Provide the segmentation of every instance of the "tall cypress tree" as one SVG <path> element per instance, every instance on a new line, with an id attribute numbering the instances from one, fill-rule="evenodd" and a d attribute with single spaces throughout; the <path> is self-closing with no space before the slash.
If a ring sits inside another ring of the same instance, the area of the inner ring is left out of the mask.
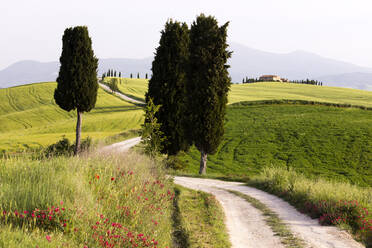
<path id="1" fill-rule="evenodd" d="M 141 78 L 140 77 L 139 73 L 137 73 L 137 79 Z"/>
<path id="2" fill-rule="evenodd" d="M 174 22 L 171 20 L 165 24 L 165 29 L 161 32 L 161 36 L 152 66 L 152 76 L 149 82 L 148 89 L 146 96 L 146 103 L 152 98 L 155 105 L 161 105 L 160 109 L 156 114 L 158 121 L 161 125 L 160 129 L 166 138 L 162 145 L 162 153 L 170 155 L 175 155 L 181 150 L 186 150 L 188 147 L 188 143 L 185 137 L 185 126 L 184 117 L 187 109 L 185 105 L 186 89 L 186 70 L 188 59 L 189 31 L 188 26 L 184 23 Z"/>
<path id="3" fill-rule="evenodd" d="M 66 111 L 77 110 L 76 141 L 74 154 L 77 155 L 80 149 L 81 132 L 82 116 L 83 112 L 88 112 L 94 108 L 96 103 L 98 87 L 97 78 L 98 59 L 96 58 L 92 49 L 92 42 L 89 36 L 87 27 L 83 26 L 79 26 L 71 28 L 67 28 L 64 32 L 62 40 L 63 44 L 62 49 L 62 53 L 60 59 L 60 64 L 61 64 L 57 81 L 57 87 L 54 93 L 54 99 L 59 106 Z"/>
<path id="4" fill-rule="evenodd" d="M 193 23 L 190 30 L 190 51 L 188 81 L 187 87 L 189 99 L 188 104 L 191 114 L 190 118 L 192 138 L 197 148 L 201 153 L 200 169 L 199 174 L 206 174 L 206 169 L 207 155 L 215 153 L 223 137 L 224 131 L 224 120 L 226 109 L 228 92 L 230 88 L 231 82 L 228 72 L 227 60 L 231 57 L 231 52 L 227 51 L 228 45 L 226 42 L 228 22 L 220 27 L 219 27 L 216 19 L 211 16 L 206 17 L 202 13 Z"/>

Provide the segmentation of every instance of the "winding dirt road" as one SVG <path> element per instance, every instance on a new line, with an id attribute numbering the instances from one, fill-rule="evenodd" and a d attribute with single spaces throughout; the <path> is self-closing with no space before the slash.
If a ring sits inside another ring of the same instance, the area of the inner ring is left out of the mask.
<path id="1" fill-rule="evenodd" d="M 204 191 L 213 194 L 221 203 L 224 209 L 226 217 L 226 222 L 233 248 L 283 247 L 278 239 L 264 222 L 261 212 L 254 208 L 247 202 L 241 198 L 224 190 L 234 190 L 250 196 L 262 202 L 273 211 L 276 212 L 283 222 L 288 225 L 294 235 L 305 241 L 305 247 L 318 248 L 362 248 L 364 246 L 352 239 L 349 234 L 334 227 L 319 225 L 317 221 L 312 219 L 307 216 L 300 213 L 293 207 L 286 202 L 279 198 L 257 189 L 251 187 L 245 186 L 241 183 L 233 182 L 228 182 L 217 180 L 186 177 L 177 177 L 173 178 L 175 183 L 188 188 Z"/>
<path id="2" fill-rule="evenodd" d="M 281 243 L 279 239 L 265 222 L 262 213 L 242 198 L 226 191 L 231 190 L 238 191 L 260 201 L 277 214 L 282 221 L 289 227 L 293 234 L 303 240 L 306 248 L 363 248 L 364 246 L 357 242 L 346 232 L 330 226 L 322 226 L 318 224 L 318 221 L 298 212 L 296 209 L 281 199 L 258 189 L 246 186 L 242 183 L 221 181 L 219 180 L 185 177 L 181 177 L 175 176 L 174 181 L 175 183 L 188 188 L 202 191 L 213 194 L 221 204 L 224 210 L 226 218 L 226 224 L 233 248 L 279 248 L 284 247 Z M 104 147 L 102 151 L 121 152 L 126 151 L 140 142 L 140 137 L 136 137 L 119 143 Z"/>

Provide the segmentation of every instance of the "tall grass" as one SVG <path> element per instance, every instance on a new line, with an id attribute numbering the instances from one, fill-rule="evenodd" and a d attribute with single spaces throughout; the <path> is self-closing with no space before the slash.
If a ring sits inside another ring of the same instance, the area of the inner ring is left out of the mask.
<path id="1" fill-rule="evenodd" d="M 350 230 L 360 239 L 369 245 L 372 245 L 372 215 L 370 214 L 372 210 L 372 193 L 371 188 L 363 188 L 344 182 L 327 181 L 322 179 L 311 179 L 293 170 L 288 170 L 281 168 L 267 167 L 261 173 L 250 180 L 249 185 L 257 187 L 282 197 L 300 210 L 314 218 L 319 218 L 320 224 L 326 224 L 337 225 Z"/>
<path id="2" fill-rule="evenodd" d="M 174 195 L 171 182 L 166 178 L 162 169 L 149 159 L 136 153 L 131 153 L 124 155 L 84 155 L 79 158 L 72 158 L 60 157 L 47 160 L 34 160 L 27 158 L 14 158 L 0 161 L 0 223 L 1 237 L 8 235 L 8 239 L 1 239 L 0 247 L 84 247 L 162 247 L 170 247 L 172 230 L 171 215 Z"/>

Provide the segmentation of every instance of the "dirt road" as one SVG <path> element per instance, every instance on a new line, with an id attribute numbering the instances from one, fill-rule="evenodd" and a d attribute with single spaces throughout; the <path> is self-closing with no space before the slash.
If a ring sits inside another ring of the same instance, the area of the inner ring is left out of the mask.
<path id="1" fill-rule="evenodd" d="M 241 183 L 232 182 L 228 182 L 217 180 L 196 178 L 184 177 L 175 177 L 174 182 L 182 186 L 211 193 L 220 201 L 224 209 L 226 217 L 226 222 L 233 248 L 241 248 L 278 247 L 282 247 L 278 239 L 264 222 L 263 217 L 260 211 L 252 207 L 249 203 L 233 194 L 227 192 L 224 190 L 234 190 L 250 196 L 262 202 L 279 216 L 288 226 L 295 235 L 305 241 L 305 247 L 320 248 L 362 248 L 364 246 L 352 239 L 349 234 L 334 227 L 319 225 L 317 220 L 313 220 L 307 216 L 300 213 L 293 207 L 286 202 L 279 198 L 257 189 L 245 186 Z"/>

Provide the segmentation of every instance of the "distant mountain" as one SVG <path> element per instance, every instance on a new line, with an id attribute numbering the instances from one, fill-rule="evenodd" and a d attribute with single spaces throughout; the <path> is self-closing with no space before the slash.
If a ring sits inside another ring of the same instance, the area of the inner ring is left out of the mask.
<path id="1" fill-rule="evenodd" d="M 31 83 L 45 81 L 55 81 L 58 74 L 59 62 L 51 62 L 43 63 L 36 61 L 26 60 L 28 61 L 21 61 L 13 64 L 5 69 L 0 71 L 0 87 L 4 88 L 18 85 L 27 83 Z"/>
<path id="2" fill-rule="evenodd" d="M 58 75 L 60 63 L 58 62 L 50 62 L 44 63 L 36 61 L 26 60 L 28 61 L 21 61 L 13 64 L 5 69 L 0 71 L 0 88 L 4 88 L 19 85 L 36 82 L 55 81 Z M 103 72 L 105 72 L 110 69 L 121 71 L 123 77 L 129 77 L 131 72 L 136 78 L 138 72 L 142 78 L 147 73 L 151 76 L 151 67 L 152 57 L 143 59 L 100 59 L 99 64 L 98 75 L 101 76 Z"/>
<path id="3" fill-rule="evenodd" d="M 292 80 L 310 78 L 312 79 L 321 78 L 328 75 L 340 75 L 340 77 L 325 77 L 323 79 L 326 84 L 330 83 L 334 86 L 341 86 L 345 87 L 345 81 L 337 81 L 342 80 L 342 75 L 353 73 L 367 73 L 364 79 L 368 82 L 372 83 L 372 77 L 367 77 L 368 73 L 372 73 L 372 68 L 363 67 L 340 61 L 323 57 L 315 54 L 302 51 L 297 51 L 284 54 L 264 52 L 259 50 L 249 48 L 249 47 L 236 43 L 231 43 L 230 48 L 233 53 L 230 63 L 231 67 L 230 74 L 235 82 L 241 82 L 244 76 L 253 77 L 258 77 L 264 74 L 274 74 Z M 365 87 L 360 85 L 360 83 L 354 83 L 351 77 L 347 82 L 347 87 L 356 88 Z M 332 81 L 334 78 L 336 81 Z"/>
<path id="4" fill-rule="evenodd" d="M 233 51 L 232 57 L 229 61 L 231 68 L 229 69 L 233 82 L 240 83 L 244 77 L 258 77 L 264 74 L 275 74 L 293 80 L 297 80 L 309 78 L 323 81 L 324 85 L 345 87 L 370 90 L 372 86 L 372 68 L 362 67 L 349 63 L 327 58 L 311 53 L 303 51 L 297 51 L 283 54 L 260 51 L 237 43 L 231 43 L 229 50 Z M 54 81 L 58 74 L 59 66 L 59 62 L 55 62 L 43 63 L 35 61 L 21 61 L 6 68 L 0 72 L 0 87 L 4 88 L 21 84 L 44 81 Z M 99 59 L 99 75 L 111 68 L 122 72 L 122 76 L 127 77 L 132 73 L 136 78 L 138 71 L 143 78 L 147 72 L 151 76 L 151 64 L 153 57 L 141 59 L 127 59 L 123 58 L 103 59 Z"/>
<path id="5" fill-rule="evenodd" d="M 348 73 L 332 75 L 329 75 L 316 78 L 316 79 L 326 83 L 326 85 L 330 86 L 334 86 L 350 88 L 354 88 L 372 91 L 372 73 L 354 72 L 352 73 Z"/>

